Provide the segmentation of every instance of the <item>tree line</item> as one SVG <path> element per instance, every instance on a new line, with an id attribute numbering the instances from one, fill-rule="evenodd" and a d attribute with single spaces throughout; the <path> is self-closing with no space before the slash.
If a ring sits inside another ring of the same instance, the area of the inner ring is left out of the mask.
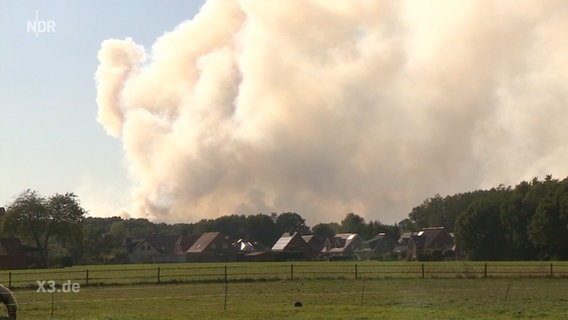
<path id="1" fill-rule="evenodd" d="M 120 217 L 87 217 L 86 212 L 80 205 L 78 197 L 72 193 L 54 195 L 46 198 L 31 190 L 26 190 L 15 199 L 7 208 L 6 213 L 2 218 L 1 236 L 6 237 L 16 237 L 25 244 L 38 248 L 41 253 L 41 266 L 68 264 L 72 262 L 88 264 L 128 262 L 128 256 L 124 244 L 127 238 L 135 239 L 153 236 L 179 236 L 183 233 L 194 235 L 200 235 L 206 232 L 221 232 L 236 240 L 243 239 L 253 242 L 259 242 L 269 248 L 286 232 L 297 232 L 301 234 L 314 234 L 322 239 L 343 232 L 356 232 L 365 238 L 384 232 L 394 239 L 399 237 L 397 226 L 384 225 L 377 221 L 366 222 L 362 217 L 354 213 L 348 213 L 340 223 L 320 223 L 311 228 L 307 225 L 305 219 L 299 214 L 294 212 L 248 215 L 228 215 L 213 219 L 203 219 L 195 223 L 177 223 L 173 224 L 155 223 L 143 218 L 124 219 Z"/>
<path id="2" fill-rule="evenodd" d="M 411 211 L 408 218 L 399 223 L 400 229 L 415 230 L 429 226 L 443 226 L 451 232 L 455 233 L 458 247 L 463 257 L 472 260 L 547 260 L 552 259 L 563 260 L 568 258 L 568 177 L 563 180 L 554 179 L 549 175 L 543 180 L 534 177 L 531 181 L 524 181 L 513 187 L 498 186 L 489 190 L 481 190 L 442 197 L 438 195 L 428 199 Z"/>
<path id="3" fill-rule="evenodd" d="M 568 178 L 560 181 L 548 176 L 543 180 L 524 181 L 513 187 L 500 186 L 487 190 L 479 190 L 442 197 L 437 195 L 427 199 L 412 209 L 407 218 L 394 225 L 387 225 L 377 221 L 367 221 L 357 213 L 348 213 L 341 222 L 319 223 L 310 228 L 300 214 L 294 212 L 248 215 L 228 215 L 213 219 L 204 219 L 194 223 L 155 223 L 143 218 L 134 219 L 87 217 L 75 193 L 57 194 L 46 198 L 31 190 L 26 190 L 9 205 L 2 219 L 2 237 L 18 237 L 22 242 L 40 249 L 42 264 L 57 263 L 57 259 L 65 258 L 76 263 L 99 263 L 126 262 L 128 256 L 124 247 L 125 238 L 140 238 L 152 235 L 180 235 L 184 232 L 195 235 L 215 231 L 222 232 L 234 239 L 244 239 L 252 242 L 257 241 L 270 248 L 284 232 L 298 232 L 302 234 L 314 234 L 323 239 L 339 233 L 357 233 L 364 239 L 369 239 L 381 232 L 396 241 L 401 233 L 416 231 L 426 227 L 441 226 L 454 233 L 460 256 L 465 259 L 476 260 L 535 260 L 568 258 Z"/>

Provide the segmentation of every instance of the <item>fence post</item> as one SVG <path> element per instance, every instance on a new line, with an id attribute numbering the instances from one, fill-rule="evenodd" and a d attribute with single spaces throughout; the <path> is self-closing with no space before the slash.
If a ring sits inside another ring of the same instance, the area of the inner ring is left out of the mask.
<path id="1" fill-rule="evenodd" d="M 161 270 L 159 266 L 157 269 L 157 283 L 160 284 L 160 272 Z"/>
<path id="2" fill-rule="evenodd" d="M 359 265 L 355 264 L 355 278 L 357 281 L 358 277 L 358 266 Z"/>
<path id="3" fill-rule="evenodd" d="M 294 278 L 294 270 L 293 266 L 294 267 L 292 263 L 290 266 L 290 279 L 293 280 Z"/>
<path id="4" fill-rule="evenodd" d="M 85 286 L 88 286 L 89 284 L 89 271 L 90 270 L 86 269 L 85 274 Z"/>
<path id="5" fill-rule="evenodd" d="M 9 272 L 8 287 L 10 290 L 13 289 L 12 284 L 12 274 L 13 273 Z"/>
<path id="6" fill-rule="evenodd" d="M 550 277 L 553 277 L 553 265 L 551 262 L 550 267 Z"/>
<path id="7" fill-rule="evenodd" d="M 227 265 L 225 265 L 224 268 L 224 276 L 225 284 L 224 301 L 224 310 L 225 312 L 227 308 L 227 304 L 228 286 L 228 280 L 227 269 Z"/>
<path id="8" fill-rule="evenodd" d="M 422 278 L 425 278 L 425 272 L 424 265 L 422 262 L 421 266 L 421 270 Z"/>
<path id="9" fill-rule="evenodd" d="M 485 263 L 484 266 L 484 278 L 488 277 L 487 276 L 487 263 Z"/>

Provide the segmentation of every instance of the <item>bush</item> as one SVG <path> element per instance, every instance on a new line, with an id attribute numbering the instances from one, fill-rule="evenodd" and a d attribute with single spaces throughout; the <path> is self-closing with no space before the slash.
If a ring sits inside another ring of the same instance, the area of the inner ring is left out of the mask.
<path id="1" fill-rule="evenodd" d="M 72 267 L 74 264 L 73 258 L 70 256 L 65 256 L 60 259 L 60 264 L 64 267 Z"/>
<path id="2" fill-rule="evenodd" d="M 58 257 L 49 258 L 49 267 L 52 268 L 70 267 L 74 265 L 73 257 L 69 256 L 56 256 Z"/>

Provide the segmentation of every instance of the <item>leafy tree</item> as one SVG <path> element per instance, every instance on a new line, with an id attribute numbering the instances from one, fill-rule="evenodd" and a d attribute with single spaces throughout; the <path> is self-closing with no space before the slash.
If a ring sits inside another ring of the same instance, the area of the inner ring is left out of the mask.
<path id="1" fill-rule="evenodd" d="M 233 239 L 245 238 L 246 218 L 244 215 L 229 215 L 227 216 L 223 216 L 218 218 L 213 221 L 212 226 L 213 230 L 212 231 L 221 232 Z"/>
<path id="2" fill-rule="evenodd" d="M 297 232 L 301 234 L 307 234 L 310 232 L 310 228 L 305 224 L 305 220 L 298 214 L 294 212 L 281 213 L 277 218 L 276 223 L 277 229 L 280 234 L 287 232 Z"/>
<path id="3" fill-rule="evenodd" d="M 28 190 L 19 195 L 13 203 L 9 205 L 3 223 L 3 228 L 5 232 L 22 238 L 34 244 L 40 251 L 40 257 L 42 265 L 47 266 L 48 262 L 48 245 L 53 238 L 57 237 L 71 243 L 78 243 L 81 238 L 81 226 L 86 212 L 80 205 L 76 195 L 72 193 L 60 194 L 56 194 L 46 199 L 38 194 L 36 191 Z"/>
<path id="4" fill-rule="evenodd" d="M 419 229 L 417 226 L 411 219 L 407 218 L 402 220 L 398 223 L 398 227 L 400 231 L 401 232 L 415 232 L 419 230 Z"/>
<path id="5" fill-rule="evenodd" d="M 480 190 L 443 197 L 438 195 L 428 199 L 413 209 L 408 218 L 400 222 L 399 227 L 404 231 L 415 231 L 421 227 L 443 226 L 449 231 L 457 231 L 457 239 L 462 251 L 466 251 L 472 259 L 519 259 L 523 260 L 539 258 L 568 259 L 568 177 L 561 182 L 548 175 L 541 182 L 537 178 L 522 182 L 512 189 L 503 185 L 487 190 Z"/>
<path id="6" fill-rule="evenodd" d="M 558 205 L 554 199 L 547 199 L 541 201 L 534 216 L 533 217 L 527 229 L 529 238 L 533 244 L 538 250 L 540 253 L 542 258 L 549 258 L 554 256 L 558 251 L 557 243 L 555 240 L 559 237 L 559 233 L 563 228 L 559 226 L 559 209 Z"/>
<path id="7" fill-rule="evenodd" d="M 185 232 L 189 234 L 194 234 L 194 224 L 182 223 L 176 223 L 172 225 L 171 226 L 173 234 L 178 235 L 180 235 Z"/>
<path id="8" fill-rule="evenodd" d="M 503 229 L 504 235 L 507 241 L 509 254 L 505 258 L 526 260 L 536 258 L 536 251 L 528 236 L 527 227 L 531 221 L 536 211 L 537 201 L 535 197 L 535 193 L 532 185 L 524 181 L 515 187 L 507 201 L 502 205 L 500 218 Z"/>
<path id="9" fill-rule="evenodd" d="M 117 243 L 116 239 L 109 234 L 103 227 L 97 226 L 86 227 L 84 231 L 83 248 L 83 261 L 90 264 L 95 263 L 101 263 L 106 262 L 107 258 L 111 255 L 112 250 L 121 248 L 121 244 Z"/>
<path id="10" fill-rule="evenodd" d="M 114 217 L 107 217 L 103 218 L 99 217 L 88 217 L 84 219 L 83 226 L 83 230 L 82 253 L 81 262 L 90 264 L 95 263 L 102 263 L 107 262 L 112 255 L 112 250 L 125 250 L 122 246 L 122 239 L 118 239 L 121 235 L 122 231 L 120 225 L 124 227 L 126 234 L 128 234 L 128 230 L 126 226 L 126 220 L 116 216 Z M 112 227 L 114 234 L 114 236 L 110 231 Z"/>
<path id="11" fill-rule="evenodd" d="M 332 237 L 338 233 L 341 227 L 338 223 L 320 223 L 311 228 L 315 236 L 321 239 L 325 239 L 331 237 Z"/>
<path id="12" fill-rule="evenodd" d="M 483 199 L 490 195 L 494 191 L 506 189 L 502 186 L 492 191 L 480 190 L 465 193 L 461 193 L 449 196 L 443 198 L 438 194 L 431 198 L 426 199 L 423 203 L 418 206 L 413 208 L 408 218 L 400 222 L 399 225 L 403 231 L 415 231 L 426 227 L 441 226 L 450 232 L 454 231 L 457 218 L 461 214 L 476 200 Z"/>
<path id="13" fill-rule="evenodd" d="M 393 226 L 385 225 L 377 221 L 371 221 L 366 225 L 365 230 L 361 235 L 364 239 L 369 239 L 375 236 L 380 233 L 385 233 L 386 237 L 393 241 L 397 241 L 400 237 L 400 230 L 397 226 Z"/>
<path id="14" fill-rule="evenodd" d="M 155 224 L 144 218 L 137 218 L 131 219 L 124 220 L 125 225 L 128 230 L 129 236 L 133 238 L 142 238 L 156 233 L 157 229 Z"/>
<path id="15" fill-rule="evenodd" d="M 440 223 L 435 226 L 442 226 L 446 228 L 449 232 L 453 232 L 455 229 L 455 223 L 458 216 L 462 213 L 467 210 L 471 203 L 478 199 L 486 197 L 488 193 L 487 191 L 478 190 L 476 191 L 456 194 L 454 195 L 444 197 L 444 203 L 440 212 L 440 216 L 437 221 Z"/>
<path id="16" fill-rule="evenodd" d="M 423 228 L 430 226 L 442 226 L 441 216 L 445 213 L 444 204 L 444 200 L 438 193 L 434 197 L 426 199 L 422 204 L 412 209 L 411 213 L 409 214 L 409 218 L 411 221 L 418 229 Z"/>
<path id="17" fill-rule="evenodd" d="M 246 218 L 246 239 L 250 241 L 258 241 L 267 246 L 272 246 L 278 239 L 280 235 L 278 232 L 277 227 L 275 223 L 270 216 L 262 214 L 258 214 L 256 215 L 251 215 Z"/>
<path id="18" fill-rule="evenodd" d="M 493 199 L 485 199 L 474 202 L 459 218 L 456 223 L 456 227 L 458 234 L 458 243 L 464 253 L 472 260 L 497 260 L 502 257 L 503 239 L 502 228 L 500 222 L 500 218 L 499 203 Z"/>
<path id="19" fill-rule="evenodd" d="M 203 219 L 199 221 L 194 225 L 193 230 L 196 235 L 199 235 L 208 232 L 213 232 L 218 230 L 215 230 L 215 221 L 212 219 Z"/>
<path id="20" fill-rule="evenodd" d="M 341 221 L 341 227 L 340 231 L 344 233 L 358 233 L 360 234 L 364 232 L 365 226 L 365 222 L 364 218 L 354 213 L 348 213 L 345 218 Z"/>
<path id="21" fill-rule="evenodd" d="M 539 257 L 548 259 L 552 258 L 559 259 L 564 259 L 568 258 L 568 181 L 559 182 L 548 176 L 541 186 L 545 191 L 541 191 L 542 197 L 539 199 L 536 211 L 527 227 L 528 237 L 539 252 Z"/>
<path id="22" fill-rule="evenodd" d="M 128 231 L 124 222 L 125 221 L 115 221 L 110 225 L 109 229 L 109 233 L 113 238 L 116 242 L 118 244 L 122 244 L 124 240 L 128 235 Z"/>

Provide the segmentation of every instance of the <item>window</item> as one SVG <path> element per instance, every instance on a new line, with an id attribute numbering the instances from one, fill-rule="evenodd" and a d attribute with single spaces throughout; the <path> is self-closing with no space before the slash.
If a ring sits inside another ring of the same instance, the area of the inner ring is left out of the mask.
<path id="1" fill-rule="evenodd" d="M 228 244 L 227 243 L 223 243 L 223 249 L 228 249 Z"/>
<path id="2" fill-rule="evenodd" d="M 214 242 L 212 245 L 211 243 L 211 249 L 215 250 L 216 248 L 217 250 L 217 246 Z"/>

